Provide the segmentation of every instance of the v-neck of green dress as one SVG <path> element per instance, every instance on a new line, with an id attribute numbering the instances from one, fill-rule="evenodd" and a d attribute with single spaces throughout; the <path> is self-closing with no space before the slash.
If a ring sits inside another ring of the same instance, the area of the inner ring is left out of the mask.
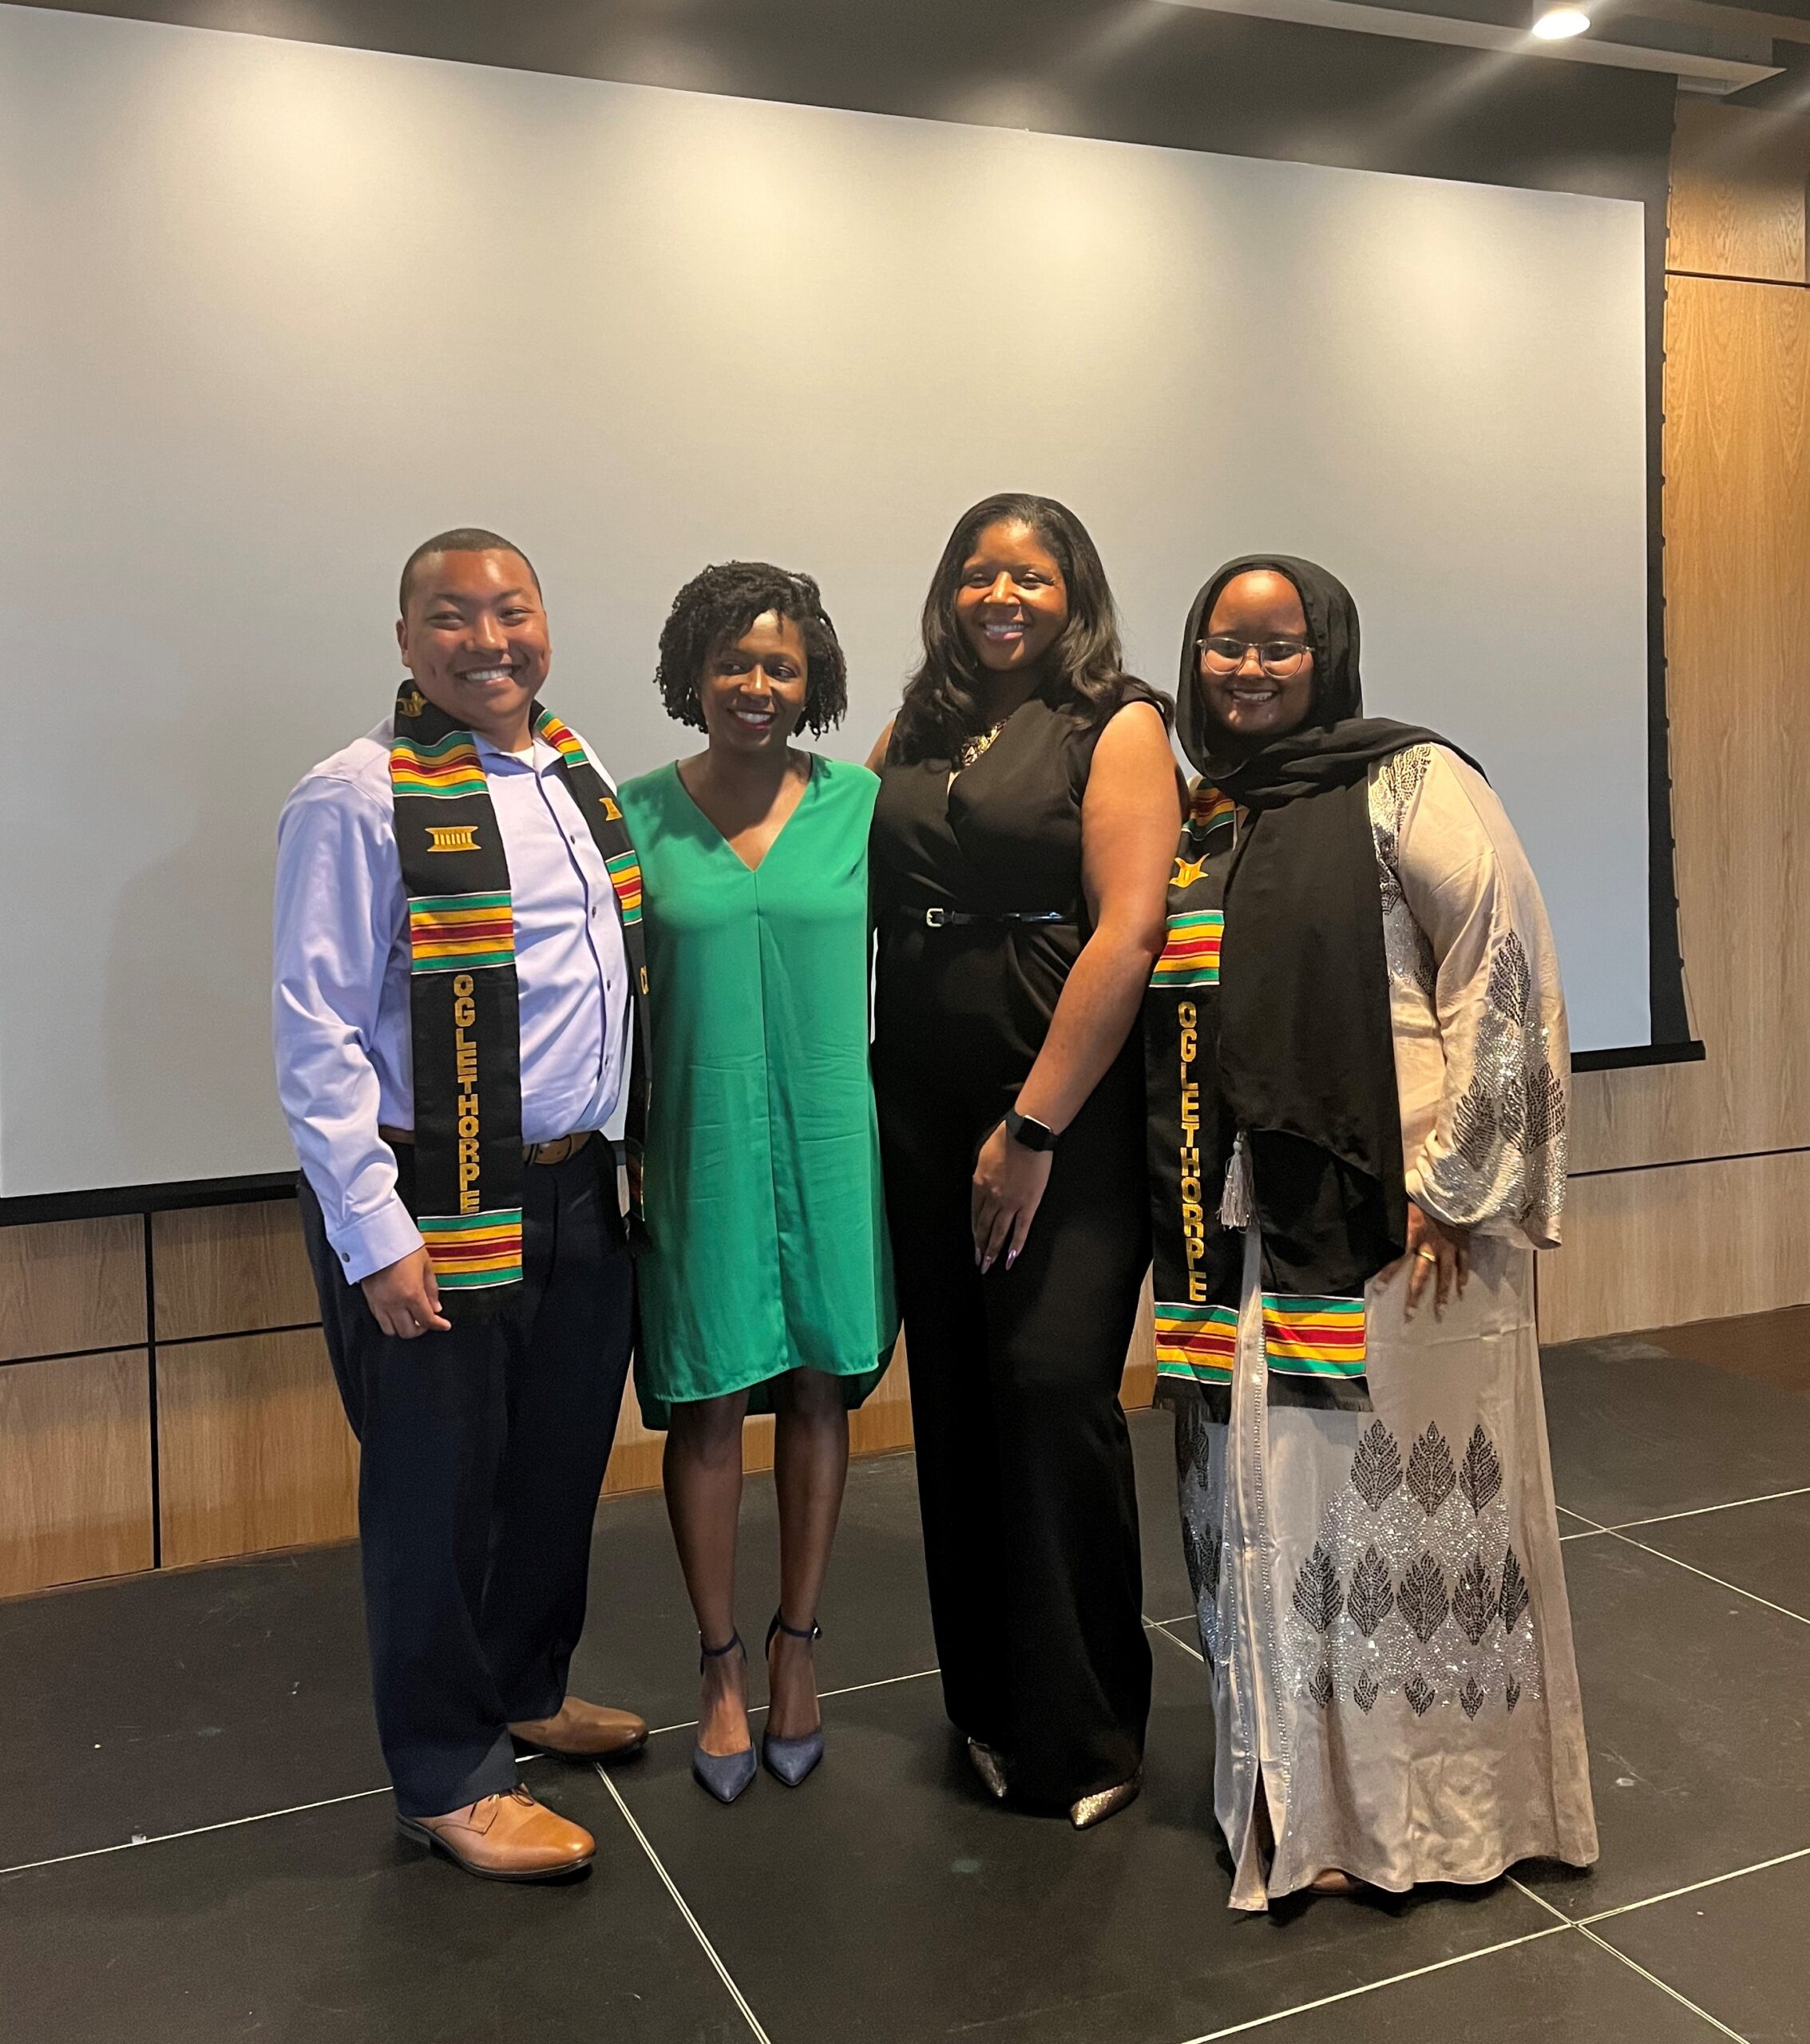
<path id="1" fill-rule="evenodd" d="M 686 784 L 677 761 L 671 763 L 671 771 L 679 794 L 695 809 L 705 824 L 714 831 L 723 850 L 750 875 L 756 875 L 770 861 L 814 794 L 823 763 L 819 755 L 811 755 L 804 789 L 757 865 L 750 866 Z"/>
<path id="2" fill-rule="evenodd" d="M 770 1409 L 772 1380 L 805 1367 L 838 1377 L 851 1404 L 872 1388 L 897 1333 L 869 1059 L 867 838 L 879 782 L 865 768 L 818 756 L 802 798 L 758 866 L 748 866 L 686 788 L 674 763 L 625 785 L 620 796 L 642 866 L 653 1075 L 644 1183 L 652 1250 L 640 1262 L 643 1327 L 636 1380 L 645 1420 L 663 1427 L 671 1404 L 749 1390 L 751 1411 Z"/>

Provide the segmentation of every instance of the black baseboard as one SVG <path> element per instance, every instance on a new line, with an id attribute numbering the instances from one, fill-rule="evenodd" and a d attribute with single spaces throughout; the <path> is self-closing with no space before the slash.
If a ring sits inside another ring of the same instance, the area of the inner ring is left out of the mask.
<path id="1" fill-rule="evenodd" d="M 298 1174 L 290 1171 L 0 1198 L 0 1226 L 152 1213 L 158 1211 L 255 1202 L 294 1197 Z"/>

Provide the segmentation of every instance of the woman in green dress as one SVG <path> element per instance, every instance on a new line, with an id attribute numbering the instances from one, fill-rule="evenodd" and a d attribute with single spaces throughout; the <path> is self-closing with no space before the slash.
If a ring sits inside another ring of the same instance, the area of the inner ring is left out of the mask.
<path id="1" fill-rule="evenodd" d="M 823 1750 L 811 1646 L 848 1464 L 848 1413 L 880 1380 L 897 1333 L 869 1067 L 867 838 L 879 782 L 868 770 L 793 747 L 800 724 L 821 734 L 845 713 L 846 666 L 814 581 L 761 563 L 708 568 L 680 591 L 661 636 L 658 682 L 671 716 L 707 733 L 705 751 L 628 783 L 620 793 L 644 877 L 653 1073 L 644 1190 L 652 1251 L 642 1261 L 642 1331 L 636 1379 L 644 1419 L 667 1432 L 663 1476 L 671 1521 L 700 1632 L 702 1700 L 693 1772 L 719 1800 L 733 1801 L 757 1771 L 734 1598 L 744 1417 L 774 1412 L 782 1594 L 766 1639 L 770 1704 L 762 1755 L 778 1779 L 796 1786 Z"/>

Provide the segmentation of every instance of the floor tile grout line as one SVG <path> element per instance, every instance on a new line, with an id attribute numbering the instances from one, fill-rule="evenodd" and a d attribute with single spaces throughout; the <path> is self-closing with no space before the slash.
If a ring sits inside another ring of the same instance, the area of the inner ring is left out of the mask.
<path id="1" fill-rule="evenodd" d="M 1178 1648 L 1204 1666 L 1205 1656 L 1199 1650 L 1189 1645 L 1168 1628 L 1172 1624 L 1183 1621 L 1173 1621 L 1155 1623 L 1146 1619 L 1147 1626 L 1162 1635 Z"/>
<path id="2" fill-rule="evenodd" d="M 700 1947 L 719 1977 L 759 2044 L 771 2044 L 771 2040 L 643 1828 L 604 1768 L 599 1764 L 596 1773 Z"/>
<path id="3" fill-rule="evenodd" d="M 819 1702 L 878 1689 L 925 1679 L 940 1674 L 940 1666 L 901 1675 L 819 1693 Z M 650 1729 L 649 1739 L 674 1732 L 695 1729 L 700 1721 L 692 1720 Z M 751 1705 L 748 1713 L 751 1717 L 768 1709 L 768 1704 Z"/>
<path id="4" fill-rule="evenodd" d="M 1657 1988 L 1722 2034 L 1734 2040 L 1736 2044 L 1749 2044 L 1745 2038 L 1657 1975 L 1604 1940 L 1586 1926 L 1580 1924 L 1576 1927 L 1586 1939 Z"/>
<path id="5" fill-rule="evenodd" d="M 1516 1877 L 1510 1874 L 1507 1878 L 1509 1885 L 1560 1922 L 1573 1927 L 1578 1927 L 1580 1919 L 1572 1918 L 1548 1899 L 1527 1887 Z"/>
<path id="6" fill-rule="evenodd" d="M 1776 1603 L 1729 1580 L 1720 1577 L 1614 1529 L 1604 1528 L 1614 1539 L 1645 1553 L 1676 1566 L 1800 1624 L 1810 1626 L 1810 1617 Z"/>
<path id="7" fill-rule="evenodd" d="M 1217 2044 L 1217 2041 L 1254 2030 L 1297 2016 L 1396 1986 L 1524 1945 L 1575 1931 L 1579 1927 L 1566 1921 L 1392 1975 L 1345 1990 L 1338 1993 L 1254 2018 L 1187 2039 L 1187 2044 Z"/>
<path id="8" fill-rule="evenodd" d="M 1621 1532 L 1689 1518 L 1740 1508 L 1762 1503 L 1780 1501 L 1810 1495 L 1810 1486 L 1804 1486 L 1694 1508 L 1614 1523 L 1601 1529 L 1613 1532 Z"/>
<path id="9" fill-rule="evenodd" d="M 204 1836 L 393 1793 L 390 1785 L 386 1785 L 270 1811 L 263 1811 L 169 1832 L 133 1838 L 117 1843 L 0 1868 L 0 1878 Z"/>
<path id="10" fill-rule="evenodd" d="M 1706 1878 L 1659 1894 L 1594 1912 L 1575 1920 L 1580 1927 L 1586 1928 L 1674 1899 L 1807 1858 L 1810 1858 L 1810 1845 L 1758 1863 Z"/>

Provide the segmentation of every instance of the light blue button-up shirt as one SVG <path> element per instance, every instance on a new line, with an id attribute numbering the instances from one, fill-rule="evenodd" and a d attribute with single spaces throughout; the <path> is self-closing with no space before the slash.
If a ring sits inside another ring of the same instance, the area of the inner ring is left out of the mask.
<path id="1" fill-rule="evenodd" d="M 279 1096 L 303 1171 L 321 1202 L 327 1238 L 354 1282 L 416 1250 L 422 1239 L 397 1192 L 395 1157 L 378 1128 L 413 1129 L 409 937 L 388 765 L 392 726 L 389 721 L 311 770 L 288 797 L 279 823 L 275 911 L 274 1033 Z M 558 754 L 537 739 L 530 759 L 499 751 L 481 739 L 477 743 L 508 863 L 513 896 L 520 1012 L 522 1136 L 529 1143 L 604 1127 L 616 1109 L 628 1056 L 629 974 L 612 884 L 596 844 L 556 768 Z"/>

